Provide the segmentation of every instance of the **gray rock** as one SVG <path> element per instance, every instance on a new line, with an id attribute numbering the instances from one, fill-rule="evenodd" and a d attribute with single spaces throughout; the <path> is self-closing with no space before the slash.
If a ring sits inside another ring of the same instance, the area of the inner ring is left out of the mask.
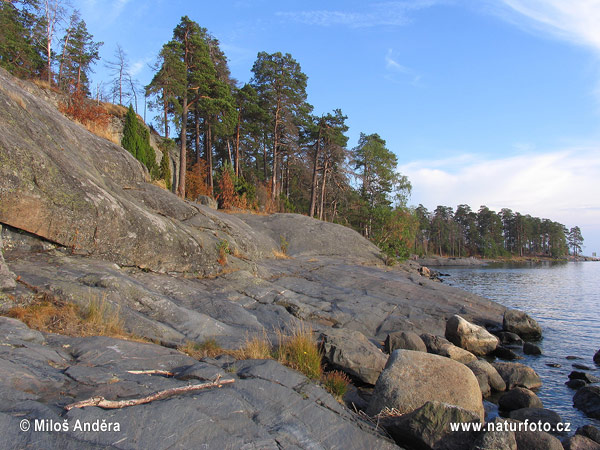
<path id="1" fill-rule="evenodd" d="M 384 348 L 387 353 L 390 354 L 397 349 L 403 349 L 410 350 L 427 352 L 427 347 L 419 335 L 413 332 L 407 331 L 401 331 L 392 333 L 387 336 L 384 344 Z"/>
<path id="2" fill-rule="evenodd" d="M 518 450 L 564 450 L 564 449 L 560 440 L 551 434 L 541 431 L 516 431 L 515 436 Z"/>
<path id="3" fill-rule="evenodd" d="M 218 204 L 216 200 L 212 197 L 205 195 L 201 195 L 197 197 L 196 202 L 200 204 L 205 205 L 211 208 L 212 209 L 217 210 L 218 208 Z"/>
<path id="4" fill-rule="evenodd" d="M 481 420 L 478 415 L 471 411 L 441 402 L 435 401 L 429 401 L 416 410 L 402 416 L 385 419 L 380 423 L 392 437 L 398 445 L 411 448 L 445 450 L 459 450 L 470 447 L 476 438 L 473 431 L 451 431 L 450 423 L 477 423 Z"/>
<path id="5" fill-rule="evenodd" d="M 571 379 L 564 383 L 568 387 L 576 390 L 587 385 L 586 381 L 585 381 L 581 379 Z"/>
<path id="6" fill-rule="evenodd" d="M 544 408 L 528 407 L 510 411 L 509 416 L 512 419 L 518 420 L 522 422 L 526 421 L 545 424 L 548 423 L 555 430 L 556 425 L 562 422 L 560 415 L 553 411 Z"/>
<path id="7" fill-rule="evenodd" d="M 176 373 L 175 376 L 178 380 L 191 380 L 212 381 L 220 377 L 225 378 L 225 372 L 212 364 L 208 364 L 205 362 L 200 362 L 184 368 Z"/>
<path id="8" fill-rule="evenodd" d="M 576 435 L 569 437 L 562 442 L 563 446 L 565 450 L 600 450 L 600 444 L 585 436 L 576 434 Z"/>
<path id="9" fill-rule="evenodd" d="M 542 402 L 536 394 L 530 390 L 525 388 L 517 387 L 504 393 L 498 400 L 498 404 L 501 409 L 505 411 L 511 411 L 526 408 L 542 408 L 543 406 Z"/>
<path id="10" fill-rule="evenodd" d="M 488 362 L 482 359 L 479 360 L 473 361 L 466 364 L 473 372 L 477 379 L 482 389 L 482 394 L 486 397 L 491 394 L 492 389 L 498 392 L 506 390 L 506 384 L 495 368 Z M 486 385 L 489 389 L 489 392 L 486 388 Z"/>
<path id="11" fill-rule="evenodd" d="M 600 365 L 600 350 L 598 350 L 595 354 L 593 358 L 593 360 L 595 363 Z"/>
<path id="12" fill-rule="evenodd" d="M 523 353 L 527 355 L 540 355 L 542 354 L 542 350 L 539 346 L 529 342 L 525 342 L 523 346 Z"/>
<path id="13" fill-rule="evenodd" d="M 396 350 L 391 355 L 377 382 L 367 412 L 370 416 L 376 415 L 386 407 L 398 410 L 401 414 L 411 412 L 420 407 L 429 401 L 438 401 L 461 407 L 474 412 L 483 420 L 484 412 L 479 385 L 471 370 L 464 365 L 450 359 L 428 353 L 406 350 Z"/>
<path id="14" fill-rule="evenodd" d="M 476 355 L 482 356 L 491 353 L 498 345 L 499 339 L 490 333 L 484 328 L 471 323 L 458 315 L 453 315 L 446 323 L 445 337 L 454 344 Z"/>
<path id="15" fill-rule="evenodd" d="M 505 421 L 496 416 L 491 423 L 494 428 L 491 430 L 486 429 L 483 433 L 478 436 L 471 450 L 517 450 L 517 444 L 516 442 L 515 433 L 509 429 L 505 429 Z M 489 428 L 490 424 L 487 425 Z"/>
<path id="16" fill-rule="evenodd" d="M 477 357 L 472 353 L 457 346 L 451 343 L 446 339 L 441 337 L 426 333 L 420 335 L 427 348 L 428 352 L 449 358 L 456 361 L 466 364 L 472 361 L 476 361 Z"/>
<path id="17" fill-rule="evenodd" d="M 3 252 L 2 225 L 0 223 L 0 291 L 6 291 L 14 289 L 16 286 L 16 276 L 8 267 L 4 259 Z"/>
<path id="18" fill-rule="evenodd" d="M 525 313 L 517 310 L 510 309 L 505 312 L 503 320 L 503 330 L 518 334 L 522 339 L 538 339 L 542 336 L 542 332 L 541 328 L 537 322 Z"/>
<path id="19" fill-rule="evenodd" d="M 569 379 L 573 380 L 576 379 L 585 381 L 587 383 L 596 383 L 600 382 L 600 378 L 586 372 L 576 371 L 572 371 L 569 375 Z"/>
<path id="20" fill-rule="evenodd" d="M 323 357 L 326 361 L 328 365 L 341 370 L 352 376 L 357 378 L 366 383 L 374 385 L 381 372 L 385 366 L 387 360 L 387 356 L 373 344 L 360 332 L 341 329 L 330 329 L 320 334 L 318 341 L 323 354 Z"/>
<path id="21" fill-rule="evenodd" d="M 582 411 L 590 417 L 600 419 L 600 386 L 586 386 L 579 389 L 573 397 L 574 406 Z"/>
<path id="22" fill-rule="evenodd" d="M 510 332 L 504 331 L 501 332 L 497 334 L 500 340 L 500 343 L 504 345 L 511 345 L 522 346 L 524 343 L 520 336 L 518 334 Z"/>
<path id="23" fill-rule="evenodd" d="M 492 353 L 492 355 L 498 358 L 511 361 L 517 359 L 521 359 L 514 351 L 509 348 L 505 346 L 498 346 Z"/>
<path id="24" fill-rule="evenodd" d="M 596 442 L 596 443 L 600 443 L 600 429 L 592 425 L 585 425 L 577 429 L 575 434 L 584 436 Z"/>
<path id="25" fill-rule="evenodd" d="M 17 319 L 1 316 L 0 317 L 0 336 L 4 343 L 13 345 L 19 343 L 19 341 L 29 342 L 42 345 L 45 343 L 45 339 L 41 333 L 28 327 L 23 323 Z"/>
<path id="26" fill-rule="evenodd" d="M 509 362 L 496 362 L 492 364 L 505 382 L 508 390 L 517 387 L 524 387 L 528 389 L 534 389 L 540 387 L 542 383 L 540 378 L 535 371 L 531 368 L 519 363 Z"/>
<path id="27" fill-rule="evenodd" d="M 592 368 L 586 365 L 578 363 L 573 363 L 572 366 L 573 368 L 581 370 L 590 371 L 588 370 L 593 370 Z"/>

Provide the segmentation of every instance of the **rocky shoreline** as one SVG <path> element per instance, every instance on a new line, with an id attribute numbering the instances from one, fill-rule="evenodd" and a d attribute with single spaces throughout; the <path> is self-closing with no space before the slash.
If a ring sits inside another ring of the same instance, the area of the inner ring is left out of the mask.
<path id="1" fill-rule="evenodd" d="M 481 423 L 485 418 L 484 397 L 510 389 L 501 398 L 509 419 L 493 418 L 494 423 L 541 419 L 556 422 L 556 416 L 540 407 L 533 391 L 541 382 L 533 370 L 509 359 L 527 347 L 523 341 L 539 339 L 541 330 L 529 316 L 432 280 L 415 261 L 388 268 L 376 247 L 350 229 L 295 214 L 229 214 L 181 199 L 149 183 L 147 171 L 123 149 L 97 137 L 60 115 L 55 109 L 0 69 L 0 237 L 0 312 L 14 315 L 15 308 L 31 308 L 43 317 L 43 305 L 54 302 L 69 311 L 70 305 L 89 310 L 106 306 L 104 320 L 117 315 L 128 338 L 40 332 L 11 317 L 0 316 L 0 429 L 10 448 L 310 448 L 528 449 L 544 441 L 547 448 L 574 448 L 583 439 L 595 439 L 594 428 L 561 440 L 545 432 L 451 432 L 450 422 Z M 312 329 L 327 370 L 341 370 L 353 383 L 339 403 L 321 384 L 273 359 L 236 358 L 234 351 L 258 336 L 271 343 L 307 324 Z M 581 387 L 578 403 L 593 417 L 597 410 L 597 386 Z M 214 356 L 195 359 L 177 350 L 185 344 L 215 346 Z M 104 407 L 99 398 L 122 407 Z M 59 329 L 63 318 L 51 316 Z M 89 401 L 85 407 L 73 407 L 79 401 Z"/>

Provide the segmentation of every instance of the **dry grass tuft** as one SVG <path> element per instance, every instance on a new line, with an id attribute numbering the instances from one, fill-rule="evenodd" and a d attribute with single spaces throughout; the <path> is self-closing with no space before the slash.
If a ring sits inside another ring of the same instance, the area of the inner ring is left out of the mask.
<path id="1" fill-rule="evenodd" d="M 73 303 L 65 301 L 51 294 L 44 292 L 38 292 L 34 297 L 33 301 L 25 305 L 12 307 L 6 315 L 22 321 L 29 327 L 39 331 L 72 336 L 108 336 L 129 339 L 140 340 L 124 330 L 124 322 L 120 315 L 119 308 L 111 306 L 105 299 L 91 298 L 87 307 L 81 307 Z"/>
<path id="2" fill-rule="evenodd" d="M 292 258 L 285 253 L 281 251 L 277 250 L 273 250 L 273 256 L 277 259 L 289 259 Z"/>
<path id="3" fill-rule="evenodd" d="M 321 356 L 317 344 L 313 336 L 313 331 L 310 326 L 302 323 L 293 330 L 291 335 L 287 336 L 278 331 L 278 348 L 276 352 L 277 360 L 283 364 L 288 366 L 302 373 L 311 379 L 318 380 L 322 375 Z"/>
<path id="4" fill-rule="evenodd" d="M 232 354 L 238 359 L 273 359 L 273 346 L 267 336 L 266 331 L 263 330 L 263 335 L 256 335 L 251 338 L 247 337 L 243 347 Z"/>
<path id="5" fill-rule="evenodd" d="M 214 357 L 226 353 L 227 351 L 220 347 L 214 338 L 210 338 L 200 343 L 191 341 L 187 341 L 184 345 L 179 346 L 177 349 L 181 352 L 186 354 L 191 357 L 196 359 L 200 359 L 206 357 Z"/>
<path id="6" fill-rule="evenodd" d="M 325 373 L 322 377 L 321 381 L 324 386 L 339 402 L 348 390 L 348 387 L 350 383 L 350 380 L 347 375 L 342 372 L 338 371 L 333 371 Z"/>

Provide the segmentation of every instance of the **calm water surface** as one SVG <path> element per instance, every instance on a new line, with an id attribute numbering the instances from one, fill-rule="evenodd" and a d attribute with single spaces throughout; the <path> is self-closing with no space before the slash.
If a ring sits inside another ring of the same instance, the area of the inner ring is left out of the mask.
<path id="1" fill-rule="evenodd" d="M 580 425 L 591 424 L 600 427 L 600 420 L 589 418 L 572 406 L 572 398 L 575 392 L 564 385 L 568 378 L 568 374 L 573 370 L 572 363 L 579 363 L 589 366 L 593 375 L 600 377 L 600 369 L 593 361 L 593 356 L 600 346 L 600 262 L 579 262 L 575 263 L 548 263 L 520 265 L 496 265 L 477 268 L 442 267 L 438 270 L 451 276 L 443 279 L 446 283 L 494 300 L 507 307 L 523 310 L 536 319 L 543 329 L 543 338 L 539 343 L 543 352 L 543 356 L 525 356 L 520 362 L 530 366 L 541 376 L 543 384 L 537 393 L 546 408 L 554 410 L 561 415 L 563 422 L 572 422 L 572 432 Z M 561 368 L 548 368 L 547 363 L 561 363 Z M 581 359 L 567 360 L 567 356 L 575 356 Z"/>

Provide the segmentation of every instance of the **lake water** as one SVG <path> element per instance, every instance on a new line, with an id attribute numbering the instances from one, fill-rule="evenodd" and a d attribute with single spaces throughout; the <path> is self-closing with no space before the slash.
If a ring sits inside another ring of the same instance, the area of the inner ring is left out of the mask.
<path id="1" fill-rule="evenodd" d="M 543 329 L 543 338 L 539 343 L 543 352 L 543 356 L 526 356 L 518 361 L 531 367 L 541 376 L 543 384 L 537 393 L 546 408 L 553 410 L 561 415 L 563 422 L 571 422 L 573 432 L 579 425 L 591 424 L 600 427 L 600 420 L 589 418 L 572 406 L 572 398 L 575 392 L 564 385 L 568 379 L 568 375 L 573 369 L 572 364 L 577 363 L 589 366 L 593 375 L 600 377 L 600 367 L 594 364 L 593 356 L 600 347 L 600 262 L 545 263 L 521 265 L 495 265 L 475 268 L 465 267 L 443 267 L 438 270 L 451 276 L 443 278 L 445 283 L 494 300 L 507 307 L 523 310 L 536 319 Z M 561 368 L 548 367 L 546 363 L 559 363 Z M 581 359 L 567 360 L 567 356 L 575 356 Z"/>

